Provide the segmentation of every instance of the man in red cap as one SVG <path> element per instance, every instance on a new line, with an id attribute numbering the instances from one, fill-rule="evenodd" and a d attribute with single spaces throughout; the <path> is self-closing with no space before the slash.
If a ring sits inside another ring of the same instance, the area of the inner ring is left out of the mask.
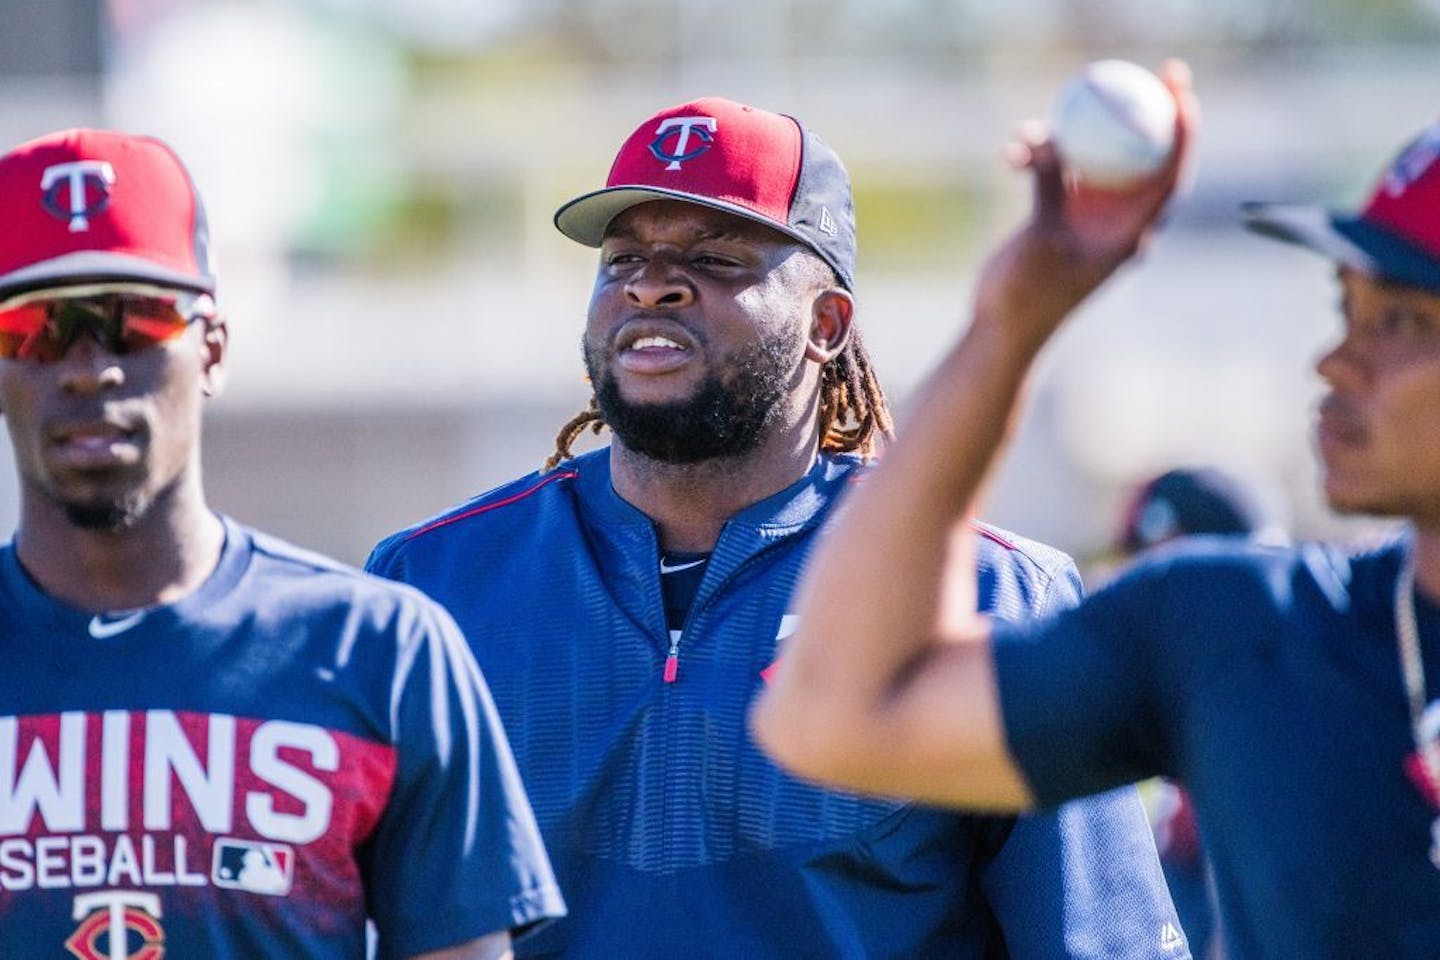
<path id="1" fill-rule="evenodd" d="M 204 213 L 190 177 L 173 151 L 157 140 L 98 130 L 69 130 L 23 144 L 0 158 L 0 403 L 20 475 L 20 523 L 13 540 L 0 547 L 0 952 L 9 957 L 364 958 L 367 914 L 379 934 L 379 957 L 482 958 L 509 956 L 510 932 L 564 912 L 503 734 L 472 658 L 451 619 L 431 601 L 253 531 L 207 507 L 200 472 L 201 407 L 223 384 L 229 329 L 217 309 Z"/>
<path id="2" fill-rule="evenodd" d="M 792 646 L 755 718 L 756 732 L 782 762 L 806 775 L 868 791 L 914 793 L 936 802 L 989 809 L 1047 805 L 1159 773 L 1190 788 L 1213 868 L 1231 957 L 1440 957 L 1440 701 L 1431 696 L 1440 656 L 1440 206 L 1440 126 L 1431 127 L 1399 155 L 1359 215 L 1269 205 L 1250 208 L 1252 226 L 1319 249 L 1336 260 L 1344 330 L 1316 366 L 1329 391 L 1319 407 L 1317 435 L 1327 500 L 1336 510 L 1401 517 L 1412 528 L 1389 544 L 1360 553 L 1315 544 L 1285 549 L 1211 540 L 1143 562 L 1082 604 L 1041 625 L 989 623 L 974 615 L 975 566 L 953 529 L 972 515 L 1034 356 L 1072 309 L 1128 259 L 1150 230 L 1176 184 L 1191 114 L 1179 65 L 1168 75 L 1181 103 L 1180 149 L 1164 171 L 1124 192 L 1069 189 L 1057 153 L 1048 141 L 1025 144 L 1037 187 L 1033 217 L 990 260 L 980 280 L 972 324 L 917 401 L 915 418 L 818 550 Z M 890 573 L 884 590 L 872 578 L 877 562 Z"/>
<path id="3" fill-rule="evenodd" d="M 621 147 L 605 188 L 567 203 L 555 216 L 561 232 L 600 251 L 584 340 L 584 358 L 595 394 L 591 406 L 563 428 L 550 466 L 391 537 L 376 548 L 369 569 L 417 585 L 444 603 L 463 625 L 492 686 L 572 913 L 519 946 L 521 955 L 611 958 L 734 957 L 773 958 L 1186 957 L 1137 799 L 1126 791 L 1032 818 L 972 817 L 821 789 L 788 776 L 763 757 L 745 730 L 745 711 L 773 668 L 777 642 L 794 628 L 791 589 L 819 528 L 890 430 L 890 415 L 853 321 L 855 242 L 848 177 L 834 152 L 795 119 L 720 99 L 702 99 L 665 110 L 641 124 Z M 1003 617 L 1022 618 L 1074 602 L 1079 584 L 1070 559 L 1047 547 L 986 527 L 980 543 L 987 606 Z M 569 445 L 585 428 L 604 425 L 614 434 L 609 448 L 573 457 Z"/>

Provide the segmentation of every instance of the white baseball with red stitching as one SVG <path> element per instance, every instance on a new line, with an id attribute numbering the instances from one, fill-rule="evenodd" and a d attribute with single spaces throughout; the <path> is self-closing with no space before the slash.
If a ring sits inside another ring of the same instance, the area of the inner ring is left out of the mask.
<path id="1" fill-rule="evenodd" d="M 1103 60 L 1090 63 L 1065 86 L 1055 103 L 1052 115 L 1052 135 L 1066 169 L 1090 185 L 1107 188 L 1122 188 L 1162 167 L 1173 146 L 1177 107 L 1170 92 L 1153 72 L 1123 60 Z"/>

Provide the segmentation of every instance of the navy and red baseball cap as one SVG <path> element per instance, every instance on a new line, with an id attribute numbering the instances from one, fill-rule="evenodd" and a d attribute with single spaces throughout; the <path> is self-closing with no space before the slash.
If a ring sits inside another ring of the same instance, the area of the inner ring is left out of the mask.
<path id="1" fill-rule="evenodd" d="M 1116 540 L 1120 550 L 1137 552 L 1181 536 L 1205 534 L 1213 535 L 1270 536 L 1271 523 L 1258 496 L 1232 475 L 1213 467 L 1186 467 L 1168 471 L 1139 486 L 1125 512 Z"/>
<path id="2" fill-rule="evenodd" d="M 1380 179 L 1364 208 L 1357 214 L 1348 214 L 1311 207 L 1253 203 L 1244 206 L 1248 227 L 1264 235 L 1307 246 L 1342 264 L 1380 278 L 1440 293 L 1440 122 L 1421 133 L 1401 151 Z"/>
<path id="3" fill-rule="evenodd" d="M 586 246 L 599 247 L 611 220 L 630 207 L 652 200 L 681 200 L 719 209 L 769 226 L 807 245 L 832 267 L 845 287 L 853 291 L 856 250 L 854 217 L 849 178 L 837 154 L 796 119 L 721 98 L 703 98 L 660 111 L 640 125 L 623 144 L 611 168 L 605 188 L 578 197 L 561 206 L 553 218 L 559 231 Z"/>
<path id="4" fill-rule="evenodd" d="M 103 130 L 70 129 L 25 142 L 0 158 L 0 300 L 30 290 L 79 282 L 137 281 L 214 294 L 215 280 L 204 208 L 189 174 L 174 151 L 158 139 Z"/>

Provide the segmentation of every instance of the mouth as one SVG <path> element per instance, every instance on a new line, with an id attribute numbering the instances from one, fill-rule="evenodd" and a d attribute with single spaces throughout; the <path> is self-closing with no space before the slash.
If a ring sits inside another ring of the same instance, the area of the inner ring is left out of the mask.
<path id="1" fill-rule="evenodd" d="M 47 433 L 52 450 L 61 464 L 76 470 L 98 470 L 137 462 L 140 457 L 140 429 L 136 426 L 108 419 L 87 421 L 71 421 L 54 426 Z"/>
<path id="2" fill-rule="evenodd" d="M 1342 451 L 1360 448 L 1365 444 L 1368 434 L 1362 422 L 1349 408 L 1347 404 L 1331 395 L 1321 403 L 1315 431 L 1318 445 L 1323 456 L 1327 458 Z"/>
<path id="3" fill-rule="evenodd" d="M 627 322 L 622 326 L 615 340 L 616 363 L 622 370 L 643 375 L 659 375 L 676 371 L 686 366 L 697 355 L 699 345 L 684 327 L 675 322 L 646 319 Z"/>

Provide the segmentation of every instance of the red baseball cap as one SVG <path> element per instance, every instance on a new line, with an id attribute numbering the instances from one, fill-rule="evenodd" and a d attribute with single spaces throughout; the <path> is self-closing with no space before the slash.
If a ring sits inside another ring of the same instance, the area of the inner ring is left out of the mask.
<path id="1" fill-rule="evenodd" d="M 0 256 L 0 299 L 33 289 L 78 282 L 134 280 L 214 294 L 215 281 L 203 204 L 188 173 L 174 151 L 157 139 L 101 130 L 71 129 L 26 142 L 0 157 Z"/>
<path id="2" fill-rule="evenodd" d="M 1365 207 L 1357 214 L 1345 214 L 1312 207 L 1251 203 L 1244 206 L 1248 227 L 1262 234 L 1309 247 L 1340 263 L 1384 279 L 1440 293 L 1440 122 L 1428 128 L 1402 150 L 1380 179 Z"/>
<path id="3" fill-rule="evenodd" d="M 652 200 L 683 200 L 728 212 L 769 226 L 807 245 L 830 264 L 847 290 L 853 288 L 856 249 L 853 206 L 848 175 L 835 152 L 794 118 L 719 98 L 703 98 L 663 110 L 641 124 L 621 146 L 603 189 L 579 196 L 560 207 L 553 220 L 563 234 L 587 246 L 599 247 L 611 220 L 630 207 Z"/>

